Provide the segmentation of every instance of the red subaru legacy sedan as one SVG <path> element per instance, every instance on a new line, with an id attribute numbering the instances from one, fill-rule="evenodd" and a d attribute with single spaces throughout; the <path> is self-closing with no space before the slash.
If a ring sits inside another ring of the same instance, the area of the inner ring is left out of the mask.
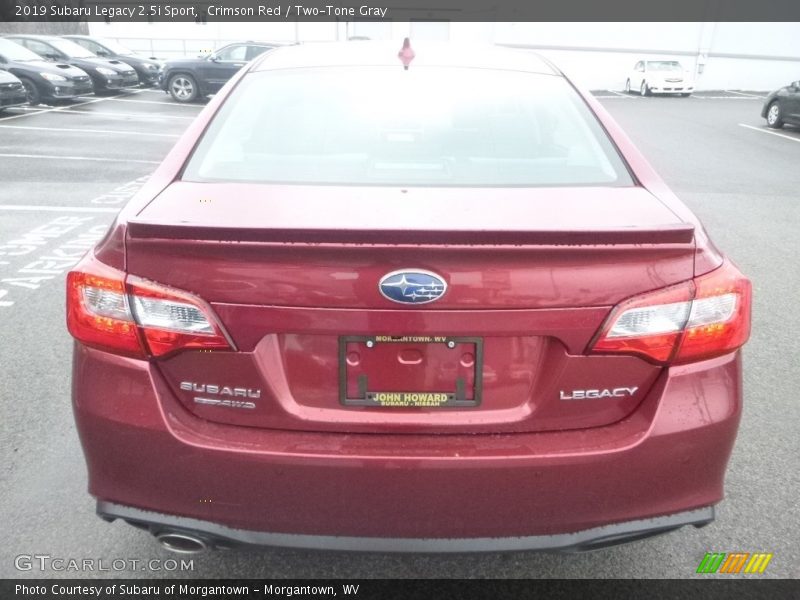
<path id="1" fill-rule="evenodd" d="M 145 527 L 172 550 L 187 551 L 238 544 L 388 551 L 448 551 L 593 548 L 712 521 L 741 415 L 741 348 L 749 336 L 751 291 L 749 280 L 712 244 L 696 217 L 673 195 L 601 106 L 543 58 L 513 50 L 417 46 L 407 66 L 393 46 L 366 42 L 285 47 L 269 53 L 245 68 L 211 101 L 93 251 L 68 275 L 67 320 L 74 341 L 73 408 L 100 517 Z"/>

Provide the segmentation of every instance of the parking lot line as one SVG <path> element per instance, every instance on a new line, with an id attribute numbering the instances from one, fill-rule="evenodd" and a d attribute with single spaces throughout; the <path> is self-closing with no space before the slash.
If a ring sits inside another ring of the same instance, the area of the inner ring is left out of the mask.
<path id="1" fill-rule="evenodd" d="M 124 118 L 151 119 L 155 118 L 168 119 L 194 120 L 195 116 L 172 115 L 160 113 L 120 113 L 100 111 L 81 111 L 70 109 L 61 110 L 62 113 L 77 114 L 91 116 L 101 116 L 111 118 Z"/>
<path id="2" fill-rule="evenodd" d="M 5 121 L 40 114 L 64 110 L 67 107 L 54 107 L 43 109 L 38 109 L 30 107 L 24 107 L 23 110 L 27 111 L 20 114 L 6 116 L 4 117 L 0 117 L 0 121 Z M 97 102 L 102 99 L 96 99 L 88 101 L 82 102 L 75 104 L 69 106 L 70 108 L 89 104 Z"/>
<path id="3" fill-rule="evenodd" d="M 742 127 L 763 133 L 773 135 L 779 137 L 796 142 L 800 143 L 800 138 L 790 136 L 773 131 L 740 123 L 739 125 Z"/>
<path id="4" fill-rule="evenodd" d="M 65 111 L 76 107 L 114 99 L 121 97 L 122 95 L 126 95 L 139 93 L 144 90 L 130 90 L 128 92 L 114 96 L 94 98 L 95 99 L 79 102 L 79 103 L 62 106 L 58 106 L 42 109 L 37 109 L 30 107 L 26 107 L 22 110 L 33 112 L 24 112 L 21 114 L 0 117 L 0 121 L 4 121 L 51 112 Z"/>
<path id="5" fill-rule="evenodd" d="M 24 205 L 4 205 L 0 204 L 0 210 L 23 211 L 36 211 L 59 212 L 77 212 L 100 213 L 118 213 L 120 208 L 83 207 L 63 206 Z"/>
<path id="6" fill-rule="evenodd" d="M 732 90 L 726 90 L 727 93 L 737 94 L 742 96 L 755 98 L 764 99 L 767 97 L 765 96 L 753 94 L 749 94 Z"/>
<path id="7" fill-rule="evenodd" d="M 36 159 L 61 160 L 86 161 L 105 162 L 117 162 L 143 164 L 160 164 L 160 161 L 153 161 L 137 159 L 119 158 L 92 157 L 72 156 L 48 155 L 0 153 L 0 158 L 13 158 Z"/>
<path id="8" fill-rule="evenodd" d="M 106 130 L 66 128 L 25 126 L 5 125 L 0 125 L 0 128 L 5 129 L 31 130 L 60 132 L 77 133 L 87 134 L 87 133 L 110 134 L 118 135 L 149 136 L 173 138 L 177 138 L 181 136 L 177 134 L 154 133 L 150 132 L 134 131 Z"/>
<path id="9" fill-rule="evenodd" d="M 170 106 L 188 108 L 203 108 L 204 105 L 196 104 L 184 104 L 176 102 L 149 101 L 145 100 L 137 100 L 122 98 L 113 97 L 107 99 L 118 102 L 124 102 L 144 104 L 152 104 Z"/>

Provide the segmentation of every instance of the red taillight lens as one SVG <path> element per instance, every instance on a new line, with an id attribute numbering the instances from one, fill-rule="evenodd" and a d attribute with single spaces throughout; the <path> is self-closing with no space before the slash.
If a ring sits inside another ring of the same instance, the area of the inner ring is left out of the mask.
<path id="1" fill-rule="evenodd" d="M 88 345 L 121 354 L 143 358 L 144 353 L 138 334 L 136 324 L 132 317 L 124 287 L 124 274 L 93 259 L 86 259 L 81 263 L 81 267 L 69 272 L 67 279 L 67 321 L 68 329 L 72 336 Z"/>
<path id="2" fill-rule="evenodd" d="M 751 323 L 752 283 L 730 263 L 726 262 L 722 267 L 706 275 L 695 279 L 696 291 L 691 314 L 674 362 L 678 363 L 689 362 L 713 357 L 732 351 L 744 345 L 749 338 Z"/>
<path id="3" fill-rule="evenodd" d="M 145 357 L 148 353 L 157 358 L 184 348 L 228 349 L 232 347 L 208 305 L 200 299 L 188 293 L 130 276 L 125 282 L 125 273 L 102 264 L 93 257 L 89 257 L 68 275 L 67 318 L 70 333 L 85 344 L 128 356 Z"/>
<path id="4" fill-rule="evenodd" d="M 635 354 L 657 363 L 684 363 L 715 357 L 740 347 L 748 340 L 750 328 L 751 284 L 730 262 L 725 262 L 721 267 L 692 281 L 628 299 L 617 306 L 606 321 L 590 348 L 591 353 Z"/>

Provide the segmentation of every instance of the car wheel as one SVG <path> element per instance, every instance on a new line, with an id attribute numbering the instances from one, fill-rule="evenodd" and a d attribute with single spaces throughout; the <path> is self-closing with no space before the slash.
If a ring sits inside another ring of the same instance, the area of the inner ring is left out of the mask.
<path id="1" fill-rule="evenodd" d="M 26 94 L 29 104 L 33 106 L 37 105 L 41 103 L 41 95 L 38 90 L 34 82 L 27 78 L 20 77 L 20 81 L 21 81 L 25 89 Z"/>
<path id="2" fill-rule="evenodd" d="M 683 93 L 679 96 L 686 98 L 691 96 L 691 93 Z"/>
<path id="3" fill-rule="evenodd" d="M 640 87 L 640 95 L 644 97 L 644 96 L 648 96 L 651 94 L 650 89 L 647 84 L 646 81 L 643 80 Z"/>
<path id="4" fill-rule="evenodd" d="M 630 79 L 627 79 L 625 85 L 625 93 L 631 94 L 631 88 Z"/>
<path id="5" fill-rule="evenodd" d="M 768 108 L 766 117 L 768 126 L 771 128 L 779 129 L 783 127 L 784 123 L 781 118 L 781 112 L 779 102 L 775 101 Z"/>
<path id="6" fill-rule="evenodd" d="M 168 84 L 168 90 L 173 99 L 179 102 L 190 102 L 194 100 L 198 97 L 198 87 L 196 81 L 191 75 L 185 74 L 176 74 L 171 77 Z"/>

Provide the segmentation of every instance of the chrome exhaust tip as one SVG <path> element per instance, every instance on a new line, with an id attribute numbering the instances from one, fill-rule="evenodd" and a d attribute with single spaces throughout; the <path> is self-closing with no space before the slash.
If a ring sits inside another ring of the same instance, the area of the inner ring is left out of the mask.
<path id="1" fill-rule="evenodd" d="M 166 531 L 159 533 L 155 536 L 159 543 L 166 549 L 172 552 L 183 554 L 195 554 L 203 552 L 209 549 L 208 544 L 202 539 L 191 534 Z"/>

